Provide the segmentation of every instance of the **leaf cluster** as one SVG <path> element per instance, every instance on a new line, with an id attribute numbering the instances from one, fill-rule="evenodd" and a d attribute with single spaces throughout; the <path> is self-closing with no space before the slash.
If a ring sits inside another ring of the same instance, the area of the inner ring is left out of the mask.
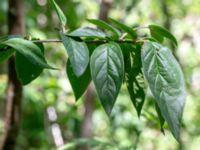
<path id="1" fill-rule="evenodd" d="M 60 38 L 66 50 L 68 57 L 66 71 L 76 99 L 77 100 L 83 95 L 90 82 L 93 81 L 99 98 L 104 109 L 107 114 L 110 115 L 123 83 L 127 85 L 127 89 L 131 100 L 139 116 L 140 116 L 145 99 L 146 92 L 145 79 L 155 99 L 156 110 L 160 119 L 161 127 L 162 128 L 165 121 L 166 121 L 174 137 L 179 141 L 182 115 L 186 96 L 184 79 L 182 71 L 180 66 L 173 55 L 170 49 L 161 44 L 165 38 L 171 40 L 177 47 L 177 40 L 168 30 L 156 25 L 149 25 L 148 28 L 151 34 L 146 37 L 140 37 L 137 32 L 137 28 L 132 28 L 116 20 L 109 18 L 110 22 L 109 23 L 96 19 L 87 19 L 90 23 L 95 24 L 97 28 L 82 27 L 67 33 L 63 29 L 67 22 L 64 14 L 54 0 L 50 0 L 58 15 L 61 25 Z M 30 41 L 19 37 L 8 36 L 0 39 L 0 62 L 4 61 L 14 54 L 16 58 L 16 69 L 19 80 L 25 85 L 29 83 L 39 76 L 44 69 L 56 69 L 47 64 L 44 54 L 44 47 L 42 43 L 34 43 L 34 40 Z"/>

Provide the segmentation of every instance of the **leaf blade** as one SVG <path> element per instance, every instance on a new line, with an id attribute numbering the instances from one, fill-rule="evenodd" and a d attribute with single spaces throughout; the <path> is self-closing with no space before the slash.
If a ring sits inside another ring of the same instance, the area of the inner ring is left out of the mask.
<path id="1" fill-rule="evenodd" d="M 181 121 L 183 110 L 185 103 L 185 99 L 186 95 L 184 79 L 182 71 L 178 63 L 174 57 L 169 49 L 157 43 L 153 42 L 145 42 L 142 49 L 142 53 L 141 55 L 142 59 L 142 63 L 145 76 L 148 82 L 153 95 L 155 98 L 161 111 L 161 113 L 164 118 L 168 124 L 169 127 L 174 137 L 179 141 L 180 135 Z"/>
<path id="2" fill-rule="evenodd" d="M 89 63 L 89 51 L 86 44 L 84 42 L 80 42 L 76 41 L 71 38 L 63 34 L 65 33 L 60 33 L 61 38 L 63 42 L 63 44 L 66 50 L 68 55 L 73 68 L 73 70 L 77 77 L 81 76 L 83 74 L 87 67 Z"/>
<path id="3" fill-rule="evenodd" d="M 116 39 L 119 38 L 120 34 L 118 30 L 107 23 L 102 20 L 94 19 L 88 19 L 86 20 L 93 24 L 107 30 L 111 31 Z"/>
<path id="4" fill-rule="evenodd" d="M 96 48 L 93 53 L 91 57 L 90 67 L 91 71 L 92 78 L 97 91 L 97 93 L 105 110 L 109 116 L 113 107 L 119 92 L 122 83 L 124 71 L 124 64 L 123 55 L 120 48 L 116 43 L 111 42 L 102 45 Z"/>
<path id="5" fill-rule="evenodd" d="M 165 132 L 163 126 L 164 126 L 165 120 L 162 115 L 161 112 L 161 111 L 157 103 L 155 103 L 155 107 L 159 120 L 160 125 L 160 129 L 163 134 L 165 134 Z"/>
<path id="6" fill-rule="evenodd" d="M 19 53 L 25 57 L 32 63 L 43 68 L 52 69 L 56 69 L 47 64 L 45 59 L 39 47 L 35 44 L 30 41 L 20 38 L 12 38 L 5 41 L 1 43 L 4 45 L 6 45 L 11 47 L 17 51 Z"/>
<path id="7" fill-rule="evenodd" d="M 0 48 L 0 63 L 4 62 L 4 61 L 14 54 L 15 50 L 11 48 L 7 48 L 9 49 L 1 50 Z"/>
<path id="8" fill-rule="evenodd" d="M 86 27 L 84 28 L 79 28 L 67 34 L 68 36 L 77 37 L 85 37 L 100 38 L 106 38 L 106 37 L 105 33 L 100 30 L 92 28 Z"/>
<path id="9" fill-rule="evenodd" d="M 61 24 L 63 27 L 65 26 L 67 22 L 67 18 L 65 16 L 63 12 L 59 6 L 55 1 L 56 0 L 50 0 L 51 5 L 53 6 L 56 11 L 57 14 Z"/>
<path id="10" fill-rule="evenodd" d="M 32 63 L 25 57 L 21 54 L 18 52 L 16 52 L 16 61 L 15 66 L 17 74 L 17 75 L 19 79 L 23 85 L 26 85 L 33 81 L 35 79 L 42 73 L 43 69 L 43 68 Z M 36 45 L 40 48 L 40 52 L 41 51 L 43 55 L 44 53 L 44 47 L 42 43 L 40 43 Z"/>
<path id="11" fill-rule="evenodd" d="M 108 19 L 115 25 L 122 30 L 126 32 L 134 39 L 138 38 L 137 37 L 137 34 L 133 29 L 126 25 L 118 21 L 111 18 Z"/>
<path id="12" fill-rule="evenodd" d="M 136 45 L 137 46 L 130 44 L 122 44 L 120 45 L 122 49 L 124 54 L 125 66 L 125 80 L 126 84 L 129 94 L 131 100 L 137 112 L 138 117 L 140 117 L 140 116 L 145 99 L 145 92 L 144 87 L 145 89 L 144 83 L 144 79 L 142 71 L 141 56 L 141 48 L 140 44 Z"/>
<path id="13" fill-rule="evenodd" d="M 72 88 L 75 95 L 76 100 L 77 100 L 83 95 L 89 84 L 91 80 L 90 70 L 89 65 L 83 74 L 79 77 L 77 77 L 73 71 L 73 69 L 69 60 L 68 60 L 67 64 L 67 68 L 66 69 L 68 78 L 70 82 Z"/>
<path id="14" fill-rule="evenodd" d="M 158 35 L 165 37 L 172 41 L 177 47 L 178 43 L 175 37 L 173 36 L 175 35 L 173 35 L 166 29 L 160 26 L 156 25 L 150 25 L 148 26 L 151 32 L 154 32 L 154 35 L 156 32 L 158 38 Z M 163 39 L 159 40 L 157 41 L 163 41 L 161 40 Z"/>

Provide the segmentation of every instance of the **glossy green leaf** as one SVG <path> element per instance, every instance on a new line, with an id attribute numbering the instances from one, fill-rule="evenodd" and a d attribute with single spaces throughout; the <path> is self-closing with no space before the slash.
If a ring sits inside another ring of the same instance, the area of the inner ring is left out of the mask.
<path id="1" fill-rule="evenodd" d="M 75 95 L 76 100 L 77 100 L 83 95 L 89 84 L 91 80 L 91 78 L 89 66 L 87 68 L 83 74 L 79 77 L 77 77 L 73 71 L 73 69 L 69 60 L 68 59 L 67 66 L 67 75 L 69 79 L 71 86 Z"/>
<path id="2" fill-rule="evenodd" d="M 89 62 L 89 51 L 87 46 L 84 42 L 80 42 L 76 41 L 73 39 L 67 36 L 62 33 L 60 35 L 63 42 L 65 49 L 66 47 L 67 53 L 68 55 L 74 72 L 77 77 L 79 77 L 83 74 L 87 67 Z"/>
<path id="3" fill-rule="evenodd" d="M 145 99 L 145 88 L 144 79 L 142 71 L 141 56 L 141 45 L 139 44 L 135 45 L 131 44 L 120 44 L 124 54 L 125 68 L 125 80 L 128 90 L 131 100 L 133 104 L 136 109 L 138 116 L 140 116 L 141 112 Z"/>
<path id="4" fill-rule="evenodd" d="M 159 42 L 164 40 L 160 37 L 164 37 L 170 39 L 177 47 L 178 43 L 175 37 L 166 29 L 162 27 L 155 25 L 150 25 L 148 26 L 152 34 L 153 32 L 153 35 L 152 36 L 158 40 Z"/>
<path id="5" fill-rule="evenodd" d="M 111 31 L 113 33 L 113 37 L 117 39 L 118 37 L 119 39 L 120 33 L 116 28 L 115 28 L 110 25 L 102 20 L 94 19 L 88 19 L 89 22 L 101 28 Z"/>
<path id="6" fill-rule="evenodd" d="M 92 78 L 97 91 L 97 93 L 105 110 L 108 115 L 110 114 L 115 102 L 122 84 L 124 72 L 124 64 L 123 55 L 120 47 L 115 43 L 111 42 L 106 44 L 101 45 L 95 49 L 91 57 L 90 67 L 91 71 Z"/>
<path id="7" fill-rule="evenodd" d="M 5 41 L 1 43 L 4 45 L 6 45 L 11 47 L 16 50 L 16 52 L 20 53 L 22 55 L 33 64 L 34 64 L 40 67 L 50 69 L 56 69 L 47 64 L 43 54 L 42 53 L 40 49 L 37 45 L 30 41 L 24 39 L 18 38 L 12 38 Z"/>
<path id="8" fill-rule="evenodd" d="M 83 28 L 79 28 L 67 34 L 68 36 L 77 37 L 85 37 L 100 38 L 105 38 L 106 36 L 107 35 L 103 32 L 101 30 L 87 27 Z"/>
<path id="9" fill-rule="evenodd" d="M 161 111 L 157 103 L 155 101 L 155 108 L 159 119 L 161 132 L 164 134 L 165 134 L 163 126 L 164 126 L 165 120 L 162 115 L 161 112 Z"/>
<path id="10" fill-rule="evenodd" d="M 168 124 L 169 127 L 172 132 L 172 133 L 177 140 L 179 140 L 180 131 L 182 114 L 185 102 L 186 96 L 185 86 L 183 74 L 181 69 L 178 63 L 172 53 L 169 49 L 157 43 L 153 42 L 145 42 L 142 49 L 142 63 L 145 76 L 148 82 L 153 95 L 154 96 L 159 107 L 162 115 Z"/>
<path id="11" fill-rule="evenodd" d="M 17 75 L 19 79 L 23 85 L 27 85 L 28 84 L 35 79 L 42 73 L 43 69 L 43 68 L 30 62 L 28 59 L 18 52 L 16 52 L 16 64 L 15 64 Z M 44 56 L 44 48 L 43 44 L 40 43 L 36 45 L 38 46 L 38 47 Z"/>
<path id="12" fill-rule="evenodd" d="M 136 33 L 133 29 L 126 25 L 118 21 L 111 18 L 108 19 L 117 27 L 122 30 L 126 32 L 134 39 L 138 38 L 137 37 L 137 31 Z"/>
<path id="13" fill-rule="evenodd" d="M 63 12 L 56 2 L 54 1 L 56 0 L 50 0 L 51 5 L 53 6 L 56 11 L 57 14 L 61 24 L 64 28 L 65 24 L 66 26 L 67 20 Z"/>

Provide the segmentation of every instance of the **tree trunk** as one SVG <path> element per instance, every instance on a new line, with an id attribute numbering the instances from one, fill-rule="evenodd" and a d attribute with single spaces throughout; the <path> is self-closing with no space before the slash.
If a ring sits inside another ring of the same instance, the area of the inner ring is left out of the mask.
<path id="1" fill-rule="evenodd" d="M 15 57 L 13 56 L 9 59 L 8 64 L 8 82 L 6 94 L 5 121 L 5 126 L 4 133 L 2 139 L 1 146 L 0 148 L 3 150 L 14 150 L 16 145 L 17 137 L 19 129 L 21 112 L 21 108 L 22 90 L 23 92 L 22 86 L 20 82 L 17 78 L 17 76 L 15 68 Z M 24 30 L 24 17 L 23 0 L 8 0 L 8 26 L 9 34 L 13 34 L 18 35 L 23 34 Z"/>
<path id="2" fill-rule="evenodd" d="M 99 19 L 106 21 L 107 21 L 109 14 L 109 12 L 111 8 L 112 4 L 112 0 L 102 0 L 101 3 L 99 17 Z"/>

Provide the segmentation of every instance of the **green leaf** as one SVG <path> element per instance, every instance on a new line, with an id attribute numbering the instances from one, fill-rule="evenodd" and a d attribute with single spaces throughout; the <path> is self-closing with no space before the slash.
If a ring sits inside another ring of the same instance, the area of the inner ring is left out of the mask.
<path id="1" fill-rule="evenodd" d="M 113 34 L 113 38 L 117 38 L 115 39 L 119 38 L 120 34 L 118 30 L 105 22 L 103 20 L 93 19 L 87 19 L 89 22 L 95 25 L 100 27 L 101 28 L 111 31 Z"/>
<path id="2" fill-rule="evenodd" d="M 67 20 L 63 12 L 56 2 L 54 0 L 50 0 L 51 5 L 53 6 L 56 11 L 57 14 L 61 24 L 64 28 L 65 24 L 66 26 Z"/>
<path id="3" fill-rule="evenodd" d="M 6 36 L 1 36 L 0 39 L 0 43 L 1 43 L 9 39 L 14 38 L 23 38 L 19 35 L 4 35 Z"/>
<path id="4" fill-rule="evenodd" d="M 62 33 L 60 33 L 61 38 L 63 42 L 65 49 L 66 47 L 67 53 L 68 55 L 74 72 L 77 77 L 79 77 L 83 74 L 87 67 L 89 62 L 89 51 L 87 46 L 84 42 L 80 42 L 76 41 L 69 37 L 68 37 Z"/>
<path id="5" fill-rule="evenodd" d="M 85 72 L 79 77 L 77 77 L 73 71 L 73 69 L 69 60 L 68 59 L 67 66 L 67 75 L 69 79 L 71 85 L 74 93 L 75 95 L 76 100 L 77 100 L 83 95 L 89 84 L 91 80 L 90 70 L 89 65 L 87 68 Z"/>
<path id="6" fill-rule="evenodd" d="M 144 79 L 142 71 L 141 56 L 141 45 L 139 44 L 135 45 L 131 44 L 122 44 L 120 45 L 122 49 L 124 54 L 125 66 L 125 79 L 128 90 L 131 100 L 133 104 L 136 109 L 138 116 L 140 117 L 141 112 L 145 99 L 145 92 L 144 87 L 145 89 Z"/>
<path id="7" fill-rule="evenodd" d="M 11 56 L 12 56 L 15 51 L 15 50 L 11 48 L 6 47 L 4 48 L 0 48 L 0 63 L 4 62 L 6 60 Z"/>
<path id="8" fill-rule="evenodd" d="M 91 71 L 92 78 L 97 91 L 97 93 L 105 110 L 109 116 L 113 107 L 119 92 L 120 88 L 122 84 L 124 72 L 124 64 L 123 55 L 120 48 L 116 43 L 111 42 L 102 45 L 96 48 L 93 53 L 91 57 L 90 67 Z"/>
<path id="9" fill-rule="evenodd" d="M 16 52 L 16 64 L 15 64 L 17 75 L 19 79 L 23 85 L 27 85 L 28 84 L 35 79 L 42 73 L 43 69 L 43 68 L 30 62 L 28 59 L 18 52 Z M 43 44 L 40 43 L 36 45 L 38 46 L 38 47 L 44 56 L 44 48 Z"/>
<path id="10" fill-rule="evenodd" d="M 179 140 L 180 131 L 182 114 L 185 102 L 186 96 L 185 86 L 183 74 L 181 69 L 178 63 L 172 53 L 169 49 L 157 43 L 153 42 L 145 42 L 142 49 L 142 63 L 145 76 L 148 82 L 153 95 L 154 96 L 159 107 L 162 115 L 168 124 L 169 127 L 172 132 L 173 136 L 178 140 Z"/>
<path id="11" fill-rule="evenodd" d="M 161 43 L 163 43 L 164 39 L 164 37 L 162 36 L 157 32 L 153 30 L 150 30 L 151 36 L 157 41 Z"/>
<path id="12" fill-rule="evenodd" d="M 4 45 L 6 45 L 11 47 L 16 50 L 16 52 L 20 53 L 22 55 L 33 64 L 38 66 L 42 68 L 52 69 L 56 69 L 47 64 L 43 54 L 42 53 L 40 49 L 37 45 L 30 41 L 24 39 L 18 38 L 11 38 L 13 39 L 8 39 L 8 40 L 1 43 Z"/>
<path id="13" fill-rule="evenodd" d="M 68 36 L 77 37 L 85 37 L 100 38 L 106 38 L 106 34 L 103 32 L 101 30 L 87 27 L 83 28 L 79 28 L 67 34 Z"/>
<path id="14" fill-rule="evenodd" d="M 178 43 L 175 37 L 166 29 L 162 27 L 155 25 L 150 25 L 148 26 L 151 32 L 151 35 L 153 32 L 153 35 L 152 36 L 157 40 L 160 42 L 163 41 L 163 38 L 160 37 L 162 37 L 169 38 L 167 39 L 171 40 L 177 47 Z"/>
<path id="15" fill-rule="evenodd" d="M 136 33 L 133 29 L 126 25 L 118 21 L 111 18 L 108 19 L 117 27 L 122 30 L 126 32 L 134 39 L 138 38 L 137 37 L 137 31 Z"/>
<path id="16" fill-rule="evenodd" d="M 162 133 L 165 134 L 163 126 L 164 126 L 165 120 L 162 115 L 161 112 L 161 111 L 157 103 L 155 103 L 155 108 L 158 115 L 159 120 L 160 124 L 160 128 Z"/>

